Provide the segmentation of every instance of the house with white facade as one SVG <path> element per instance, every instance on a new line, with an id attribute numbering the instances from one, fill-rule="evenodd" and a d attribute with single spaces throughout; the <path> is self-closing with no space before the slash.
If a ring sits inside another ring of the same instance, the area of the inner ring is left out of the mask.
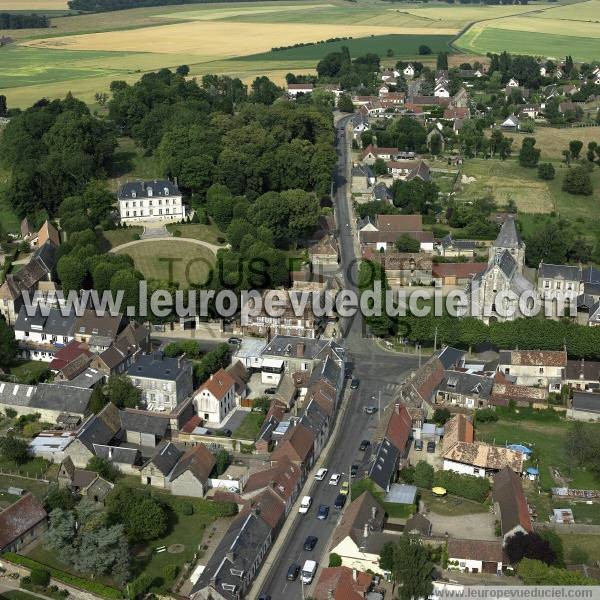
<path id="1" fill-rule="evenodd" d="M 122 223 L 129 223 L 153 221 L 179 221 L 187 217 L 186 208 L 177 184 L 166 180 L 155 180 L 151 181 L 142 181 L 128 182 L 121 186 L 117 193 L 120 219 Z"/>
<path id="2" fill-rule="evenodd" d="M 76 316 L 74 311 L 64 317 L 59 308 L 44 309 L 38 308 L 32 316 L 28 315 L 25 304 L 20 310 L 14 326 L 15 338 L 17 342 L 20 358 L 48 362 L 52 361 L 56 352 L 74 340 L 74 331 Z"/>
<path id="3" fill-rule="evenodd" d="M 411 62 L 409 63 L 402 71 L 405 77 L 414 77 L 415 73 L 415 69 Z"/>
<path id="4" fill-rule="evenodd" d="M 511 351 L 501 351 L 497 370 L 518 385 L 531 386 L 539 386 L 550 389 L 550 391 L 559 391 L 563 381 L 567 364 L 567 351 L 523 351 L 513 350 Z"/>
<path id="5" fill-rule="evenodd" d="M 222 368 L 209 378 L 197 391 L 194 396 L 194 403 L 198 416 L 205 421 L 216 425 L 220 424 L 229 413 L 236 406 L 235 383 L 233 377 Z"/>
<path id="6" fill-rule="evenodd" d="M 298 95 L 302 95 L 309 94 L 313 92 L 314 88 L 313 84 L 309 83 L 299 83 L 295 84 L 288 84 L 288 95 L 294 98 L 298 96 Z"/>
<path id="7" fill-rule="evenodd" d="M 501 575 L 503 564 L 505 560 L 503 551 L 502 542 L 495 540 L 492 541 L 484 540 L 458 539 L 452 538 L 448 540 L 448 568 L 451 570 L 457 570 L 467 573 L 484 573 Z"/>

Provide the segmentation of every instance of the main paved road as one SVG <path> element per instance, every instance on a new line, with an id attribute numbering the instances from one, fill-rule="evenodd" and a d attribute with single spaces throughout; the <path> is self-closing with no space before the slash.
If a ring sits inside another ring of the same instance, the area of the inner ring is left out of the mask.
<path id="1" fill-rule="evenodd" d="M 321 566 L 327 566 L 329 539 L 342 514 L 332 507 L 340 487 L 329 486 L 328 480 L 331 473 L 337 472 L 348 478 L 350 465 L 361 461 L 365 458 L 358 448 L 361 440 L 370 438 L 378 426 L 379 414 L 369 416 L 364 413 L 364 406 L 375 404 L 381 392 L 381 410 L 393 399 L 395 389 L 408 370 L 417 367 L 415 358 L 385 352 L 364 335 L 362 317 L 358 315 L 342 324 L 342 341 L 349 359 L 354 365 L 354 375 L 361 379 L 360 387 L 351 395 L 329 463 L 325 465 L 330 471 L 323 482 L 314 482 L 312 490 L 313 504 L 307 515 L 298 516 L 291 513 L 288 518 L 298 519 L 289 536 L 289 542 L 282 550 L 269 571 L 261 592 L 271 596 L 272 600 L 295 600 L 303 597 L 303 590 L 299 579 L 293 582 L 286 581 L 288 567 L 293 563 L 301 565 L 308 559 L 317 560 Z M 356 260 L 352 226 L 352 217 L 347 186 L 349 144 L 344 129 L 350 117 L 346 117 L 337 124 L 336 136 L 337 142 L 338 162 L 334 176 L 334 188 L 342 267 L 344 271 L 344 282 L 347 289 L 356 291 Z M 308 535 L 315 535 L 319 540 L 313 552 L 305 552 L 302 547 Z M 329 518 L 325 521 L 319 521 L 316 517 L 320 503 L 330 506 Z M 310 597 L 310 586 L 304 590 L 304 596 Z"/>

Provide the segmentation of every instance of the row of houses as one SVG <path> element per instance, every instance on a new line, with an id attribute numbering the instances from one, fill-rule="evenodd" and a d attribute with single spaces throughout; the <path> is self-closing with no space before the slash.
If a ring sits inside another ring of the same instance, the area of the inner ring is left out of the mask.
<path id="1" fill-rule="evenodd" d="M 268 456 L 268 467 L 250 475 L 239 493 L 217 491 L 213 497 L 214 501 L 227 500 L 237 502 L 240 511 L 194 584 L 191 593 L 192 600 L 235 600 L 245 594 L 262 564 L 285 519 L 297 498 L 309 472 L 328 440 L 341 399 L 344 377 L 344 351 L 335 344 L 322 345 L 321 340 L 305 340 L 312 348 L 296 346 L 294 353 L 290 345 L 279 339 L 268 350 L 269 355 L 277 354 L 286 357 L 285 372 L 292 373 L 307 372 L 305 392 L 301 396 L 296 414 L 291 414 L 288 407 L 274 399 L 257 442 L 257 448 L 268 452 L 269 446 L 274 448 Z"/>

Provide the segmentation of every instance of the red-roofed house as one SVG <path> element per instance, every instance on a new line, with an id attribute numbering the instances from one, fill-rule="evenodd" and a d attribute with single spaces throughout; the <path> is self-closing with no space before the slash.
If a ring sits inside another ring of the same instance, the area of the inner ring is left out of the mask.
<path id="1" fill-rule="evenodd" d="M 197 391 L 194 396 L 194 403 L 198 416 L 205 421 L 218 426 L 229 412 L 236 406 L 236 396 L 235 391 L 236 383 L 233 377 L 223 369 L 221 368 L 208 379 Z"/>
<path id="2" fill-rule="evenodd" d="M 0 552 L 8 551 L 17 552 L 27 544 L 41 536 L 47 529 L 47 514 L 42 505 L 36 497 L 28 493 L 0 513 Z"/>
<path id="3" fill-rule="evenodd" d="M 495 509 L 498 515 L 499 512 L 502 535 L 504 540 L 518 532 L 529 533 L 533 531 L 528 505 L 523 489 L 520 477 L 509 467 L 506 467 L 493 476 L 493 497 Z"/>
<path id="4" fill-rule="evenodd" d="M 301 468 L 304 475 L 308 472 L 312 466 L 314 455 L 314 437 L 312 432 L 300 423 L 290 426 L 278 444 L 271 456 L 271 463 L 276 465 L 279 461 L 287 459 Z"/>
<path id="5" fill-rule="evenodd" d="M 484 262 L 467 262 L 463 263 L 434 263 L 432 267 L 433 278 L 442 286 L 446 285 L 461 286 L 468 284 L 476 274 L 484 271 L 489 265 Z"/>
<path id="6" fill-rule="evenodd" d="M 364 600 L 367 596 L 373 577 L 371 574 L 359 571 L 343 566 L 338 567 L 330 567 L 322 570 L 312 595 L 315 600 Z"/>
<path id="7" fill-rule="evenodd" d="M 405 406 L 401 404 L 397 413 L 395 410 L 392 414 L 388 424 L 385 437 L 400 451 L 401 455 L 403 455 L 412 430 L 412 419 Z"/>

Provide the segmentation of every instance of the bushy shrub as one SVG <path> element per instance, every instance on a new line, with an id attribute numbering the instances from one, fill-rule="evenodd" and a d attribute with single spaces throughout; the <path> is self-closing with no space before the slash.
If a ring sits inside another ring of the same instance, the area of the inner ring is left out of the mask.
<path id="1" fill-rule="evenodd" d="M 487 497 L 490 491 L 490 483 L 487 478 L 461 474 L 451 471 L 437 471 L 434 475 L 433 485 L 447 489 L 448 493 L 479 502 L 483 502 Z"/>
<path id="2" fill-rule="evenodd" d="M 35 568 L 31 570 L 30 577 L 31 584 L 41 587 L 47 587 L 50 582 L 50 574 L 47 570 L 40 568 Z"/>

